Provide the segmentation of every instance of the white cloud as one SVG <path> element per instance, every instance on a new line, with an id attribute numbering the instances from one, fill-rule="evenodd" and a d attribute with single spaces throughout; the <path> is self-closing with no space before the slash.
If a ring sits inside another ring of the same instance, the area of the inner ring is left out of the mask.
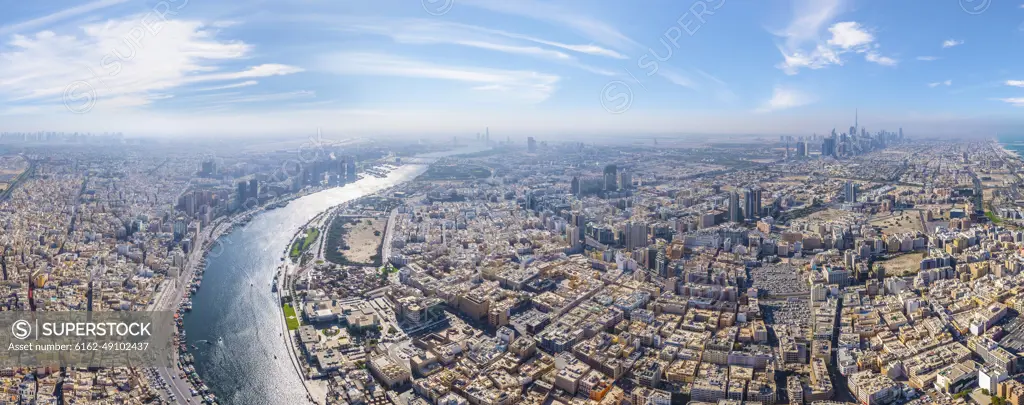
<path id="1" fill-rule="evenodd" d="M 1024 98 L 1000 98 L 1002 99 L 997 99 L 999 100 L 1010 104 L 1017 107 L 1024 107 Z"/>
<path id="2" fill-rule="evenodd" d="M 333 73 L 345 75 L 402 77 L 445 80 L 475 84 L 471 89 L 507 92 L 512 97 L 532 102 L 540 102 L 546 100 L 555 90 L 559 76 L 532 71 L 508 70 L 463 66 L 445 65 L 386 54 L 370 53 L 337 53 L 323 58 L 323 70 Z"/>
<path id="3" fill-rule="evenodd" d="M 787 109 L 801 106 L 813 103 L 815 99 L 813 96 L 798 90 L 781 86 L 775 86 L 771 98 L 761 106 L 754 112 L 763 113 Z"/>
<path id="4" fill-rule="evenodd" d="M 920 61 L 934 61 L 939 59 L 938 57 L 932 56 L 918 56 L 916 59 Z"/>
<path id="5" fill-rule="evenodd" d="M 61 103 L 61 98 L 73 84 L 79 93 L 90 92 L 99 106 L 112 107 L 142 106 L 169 97 L 173 92 L 189 84 L 257 78 L 301 72 L 302 68 L 278 64 L 257 65 L 241 71 L 227 71 L 220 65 L 250 57 L 252 46 L 243 42 L 220 39 L 200 21 L 164 20 L 142 14 L 102 22 L 85 24 L 76 31 L 66 34 L 44 31 L 29 35 L 14 35 L 7 44 L 7 49 L 0 56 L 0 87 L 0 100 L 34 103 Z M 144 36 L 136 42 L 126 39 L 140 32 Z"/>
<path id="6" fill-rule="evenodd" d="M 775 35 L 786 39 L 788 48 L 795 48 L 807 42 L 817 42 L 822 27 L 831 21 L 841 12 L 842 0 L 793 0 L 793 18 L 785 29 L 780 32 L 775 32 Z"/>
<path id="7" fill-rule="evenodd" d="M 940 86 L 951 86 L 952 82 L 951 80 L 944 80 L 946 81 L 929 83 L 928 86 L 932 88 Z"/>
<path id="8" fill-rule="evenodd" d="M 964 43 L 965 42 L 961 40 L 950 39 L 946 40 L 942 43 L 942 48 L 949 48 L 954 47 L 960 45 Z"/>
<path id="9" fill-rule="evenodd" d="M 828 44 L 832 46 L 836 46 L 843 49 L 856 49 L 871 44 L 875 40 L 872 34 L 868 33 L 858 22 L 841 22 L 835 24 L 829 28 L 829 32 L 832 34 L 832 38 L 828 40 Z"/>
<path id="10" fill-rule="evenodd" d="M 1005 83 L 1007 86 L 1018 87 L 1024 87 L 1024 80 L 1007 80 Z"/>
<path id="11" fill-rule="evenodd" d="M 894 66 L 898 63 L 895 59 L 888 57 L 879 55 L 877 52 L 869 51 L 865 56 L 865 60 L 874 63 L 884 66 Z"/>
<path id="12" fill-rule="evenodd" d="M 823 45 L 819 45 L 812 50 L 804 52 L 798 50 L 790 51 L 780 48 L 779 49 L 785 59 L 777 67 L 783 70 L 786 74 L 793 75 L 797 74 L 801 68 L 806 68 L 814 70 L 823 68 L 833 64 L 838 65 L 842 65 L 843 63 L 837 52 Z"/>
<path id="13" fill-rule="evenodd" d="M 859 23 L 854 21 L 838 22 L 828 26 L 828 39 L 822 38 L 821 33 L 822 29 L 839 14 L 842 2 L 838 0 L 813 1 L 809 0 L 797 0 L 794 4 L 794 16 L 787 28 L 774 34 L 785 40 L 778 48 L 784 60 L 775 66 L 790 75 L 798 74 L 801 69 L 820 69 L 833 65 L 844 65 L 843 55 L 849 53 L 864 54 L 867 61 L 886 66 L 893 66 L 897 64 L 896 60 L 890 57 L 883 56 L 877 51 L 878 45 L 873 34 Z"/>

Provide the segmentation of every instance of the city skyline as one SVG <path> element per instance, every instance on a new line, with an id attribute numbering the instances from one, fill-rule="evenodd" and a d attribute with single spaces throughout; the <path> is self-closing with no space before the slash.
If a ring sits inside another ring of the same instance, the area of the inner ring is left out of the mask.
<path id="1" fill-rule="evenodd" d="M 556 137 L 744 134 L 805 136 L 851 125 L 855 108 L 868 131 L 902 128 L 926 136 L 988 136 L 1020 132 L 1024 74 L 1017 69 L 1024 8 L 1019 2 L 964 1 L 940 5 L 918 1 L 894 4 L 860 1 L 700 1 L 684 4 L 658 1 L 641 7 L 610 2 L 443 0 L 400 3 L 338 5 L 328 2 L 234 4 L 219 2 L 96 0 L 11 5 L 0 24 L 0 131 L 122 132 L 133 135 L 226 136 L 297 133 L 297 122 L 355 136 L 463 136 L 468 139 L 486 125 L 502 129 L 501 137 L 551 139 Z"/>

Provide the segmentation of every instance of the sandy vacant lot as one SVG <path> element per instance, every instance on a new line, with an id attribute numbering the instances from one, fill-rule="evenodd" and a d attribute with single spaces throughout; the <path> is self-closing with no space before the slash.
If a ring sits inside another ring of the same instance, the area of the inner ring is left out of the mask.
<path id="1" fill-rule="evenodd" d="M 910 232 L 920 232 L 924 230 L 921 223 L 921 213 L 917 210 L 903 210 L 900 216 L 901 211 L 894 211 L 894 215 L 882 215 L 873 217 L 870 222 L 870 225 L 880 227 L 882 232 L 886 234 L 896 234 Z"/>
<path id="2" fill-rule="evenodd" d="M 364 263 L 369 263 L 373 262 L 372 258 L 376 253 L 382 241 L 386 226 L 386 218 L 360 218 L 357 223 L 346 223 L 344 226 L 345 231 L 344 238 L 344 243 L 348 245 L 349 249 L 340 251 L 347 259 L 353 262 Z M 375 236 L 375 231 L 378 232 Z"/>
<path id="3" fill-rule="evenodd" d="M 916 274 L 920 268 L 920 263 L 923 258 L 922 254 L 919 252 L 910 252 L 888 260 L 879 262 L 883 266 L 885 267 L 887 276 L 907 276 Z"/>

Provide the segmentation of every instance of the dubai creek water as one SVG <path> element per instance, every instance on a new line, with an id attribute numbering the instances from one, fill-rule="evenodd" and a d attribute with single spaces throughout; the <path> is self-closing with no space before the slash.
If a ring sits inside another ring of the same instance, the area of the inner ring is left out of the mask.
<path id="1" fill-rule="evenodd" d="M 284 207 L 264 212 L 256 216 L 245 226 L 241 226 L 223 235 L 220 240 L 221 249 L 216 247 L 211 251 L 200 290 L 193 298 L 193 311 L 184 316 L 184 326 L 189 346 L 196 345 L 197 349 L 189 349 L 194 354 L 196 371 L 222 404 L 297 404 L 308 403 L 301 379 L 290 360 L 286 343 L 280 335 L 282 328 L 279 300 L 271 290 L 271 284 L 286 246 L 295 232 L 318 214 L 334 206 L 411 180 L 426 171 L 427 165 L 403 165 L 384 178 L 370 176 L 345 186 L 328 189 L 296 199 Z M 483 150 L 475 148 L 422 156 L 427 158 Z"/>

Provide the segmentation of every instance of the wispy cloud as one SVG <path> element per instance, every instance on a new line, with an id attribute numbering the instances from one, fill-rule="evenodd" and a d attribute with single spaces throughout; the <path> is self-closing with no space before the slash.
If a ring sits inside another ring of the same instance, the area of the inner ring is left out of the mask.
<path id="1" fill-rule="evenodd" d="M 219 20 L 221 21 L 216 21 L 210 24 L 213 28 L 228 28 L 236 26 L 241 24 L 243 22 L 236 20 Z"/>
<path id="2" fill-rule="evenodd" d="M 93 92 L 98 105 L 109 107 L 143 106 L 168 97 L 186 85 L 294 74 L 303 71 L 298 67 L 279 64 L 257 65 L 241 71 L 223 69 L 225 64 L 249 58 L 253 46 L 240 41 L 221 39 L 201 21 L 169 20 L 161 22 L 157 34 L 149 34 L 135 46 L 125 40 L 139 25 L 146 15 L 133 15 L 80 26 L 77 32 L 61 35 L 46 30 L 30 35 L 14 34 L 0 58 L 8 62 L 0 66 L 0 98 L 35 103 L 59 103 L 70 85 L 77 83 Z"/>
<path id="3" fill-rule="evenodd" d="M 1000 98 L 1002 99 L 997 99 L 999 100 L 1017 107 L 1024 107 L 1024 98 Z"/>
<path id="4" fill-rule="evenodd" d="M 460 0 L 459 4 L 486 9 L 492 11 L 535 19 L 571 29 L 591 40 L 619 50 L 624 50 L 641 48 L 640 44 L 622 33 L 616 28 L 604 22 L 576 11 L 564 8 L 557 5 L 535 0 L 520 0 L 516 1 L 498 0 Z"/>
<path id="5" fill-rule="evenodd" d="M 545 101 L 555 90 L 560 76 L 533 71 L 507 70 L 464 66 L 446 65 L 380 53 L 339 53 L 325 57 L 322 64 L 324 70 L 332 73 L 345 75 L 402 77 L 453 81 L 471 84 L 474 90 L 505 91 L 516 98 L 534 102 Z"/>
<path id="6" fill-rule="evenodd" d="M 252 80 L 246 81 L 237 83 L 220 86 L 213 87 L 209 87 L 196 89 L 196 91 L 210 91 L 230 89 L 252 86 L 257 85 L 259 82 Z"/>
<path id="7" fill-rule="evenodd" d="M 934 88 L 940 86 L 951 86 L 952 82 L 951 80 L 944 80 L 946 81 L 929 83 L 928 87 Z"/>
<path id="8" fill-rule="evenodd" d="M 658 70 L 658 75 L 663 77 L 671 83 L 688 89 L 695 90 L 702 94 L 707 94 L 711 96 L 715 99 L 722 102 L 732 102 L 736 100 L 736 96 L 728 84 L 711 74 L 699 69 L 694 69 L 685 72 L 680 70 L 663 67 Z"/>
<path id="9" fill-rule="evenodd" d="M 737 97 L 728 84 L 717 77 L 700 69 L 695 69 L 695 72 L 699 75 L 707 79 L 708 87 L 710 87 L 714 95 L 719 101 L 726 102 L 731 102 L 736 101 Z"/>
<path id="10" fill-rule="evenodd" d="M 771 98 L 754 111 L 758 113 L 764 113 L 792 108 L 807 105 L 812 103 L 816 100 L 813 96 L 799 90 L 782 86 L 775 86 Z"/>
<path id="11" fill-rule="evenodd" d="M 854 21 L 837 22 L 828 26 L 828 38 L 822 38 L 822 29 L 838 16 L 842 7 L 842 1 L 836 0 L 813 1 L 809 0 L 795 0 L 794 5 L 794 15 L 786 29 L 773 33 L 784 41 L 777 46 L 784 59 L 776 66 L 789 75 L 795 75 L 802 69 L 820 69 L 833 65 L 844 65 L 843 54 L 863 54 L 866 61 L 886 66 L 894 66 L 899 62 L 891 57 L 881 55 L 878 51 L 878 45 L 873 34 L 859 23 Z"/>
<path id="12" fill-rule="evenodd" d="M 1004 82 L 1007 86 L 1018 87 L 1024 87 L 1024 80 L 1008 80 Z"/>
<path id="13" fill-rule="evenodd" d="M 315 97 L 316 93 L 313 91 L 299 91 L 278 93 L 256 94 L 247 95 L 235 93 L 230 93 L 214 94 L 207 98 L 203 104 L 218 105 L 248 103 L 255 103 L 275 101 L 282 101 Z"/>
<path id="14" fill-rule="evenodd" d="M 795 48 L 809 42 L 818 42 L 821 29 L 836 18 L 842 10 L 842 0 L 793 0 L 793 16 L 786 28 L 780 31 L 774 32 L 775 36 L 785 38 L 787 48 Z"/>
<path id="15" fill-rule="evenodd" d="M 696 88 L 696 87 L 692 79 L 684 75 L 680 72 L 665 68 L 659 69 L 658 74 L 666 79 L 670 82 L 676 85 L 692 89 Z"/>
<path id="16" fill-rule="evenodd" d="M 941 46 L 943 47 L 941 48 L 949 48 L 961 45 L 965 42 L 962 40 L 948 39 L 943 42 Z"/>
<path id="17" fill-rule="evenodd" d="M 869 62 L 875 63 L 884 66 L 895 66 L 899 62 L 892 58 L 884 56 L 872 51 L 870 51 L 865 54 L 865 60 Z"/>
<path id="18" fill-rule="evenodd" d="M 938 57 L 932 56 L 918 56 L 916 59 L 920 61 L 934 61 L 939 59 Z"/>
<path id="19" fill-rule="evenodd" d="M 98 0 L 92 2 L 61 10 L 42 17 L 10 25 L 0 26 L 0 36 L 5 36 L 9 34 L 16 33 L 26 34 L 30 31 L 39 27 L 43 27 L 63 20 L 109 7 L 128 2 L 130 0 Z"/>
<path id="20" fill-rule="evenodd" d="M 569 44 L 542 39 L 536 37 L 464 24 L 417 19 L 401 19 L 395 20 L 368 18 L 362 18 L 349 21 L 344 19 L 338 24 L 339 30 L 363 34 L 386 36 L 399 43 L 408 44 L 438 44 L 455 45 L 511 54 L 535 57 L 554 61 L 579 68 L 598 75 L 611 76 L 617 74 L 608 70 L 582 63 L 577 57 L 567 52 L 622 59 L 626 56 L 609 49 L 594 45 L 583 45 Z"/>

